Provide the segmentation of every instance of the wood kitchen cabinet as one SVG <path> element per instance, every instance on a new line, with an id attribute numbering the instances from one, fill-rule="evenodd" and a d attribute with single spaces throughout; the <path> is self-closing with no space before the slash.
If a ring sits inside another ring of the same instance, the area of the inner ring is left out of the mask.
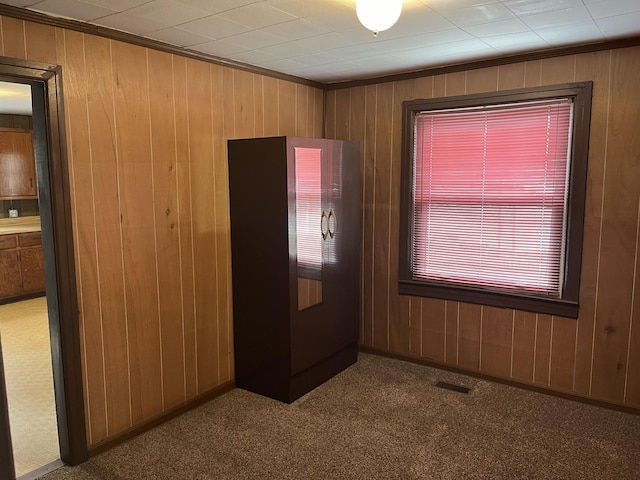
<path id="1" fill-rule="evenodd" d="M 19 297 L 41 293 L 45 293 L 45 283 L 43 253 L 40 232 L 27 232 L 27 233 L 0 235 L 0 302 Z"/>
<path id="2" fill-rule="evenodd" d="M 237 386 L 284 402 L 290 403 L 357 361 L 359 302 L 360 201 L 358 144 L 353 142 L 293 137 L 273 137 L 256 139 L 230 140 L 228 144 L 231 226 L 235 371 Z"/>
<path id="3" fill-rule="evenodd" d="M 37 199 L 37 192 L 36 172 L 32 130 L 0 129 L 0 200 L 27 199 Z"/>

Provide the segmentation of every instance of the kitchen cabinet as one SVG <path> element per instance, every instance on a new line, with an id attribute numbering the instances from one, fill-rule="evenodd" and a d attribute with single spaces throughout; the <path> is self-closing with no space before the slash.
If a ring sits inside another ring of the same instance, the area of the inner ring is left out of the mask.
<path id="1" fill-rule="evenodd" d="M 357 348 L 359 313 L 359 273 L 360 217 L 359 156 L 357 143 L 295 137 L 266 138 L 233 140 L 228 141 L 231 230 L 235 368 L 236 386 L 285 402 L 290 403 L 357 361 Z"/>
<path id="2" fill-rule="evenodd" d="M 40 232 L 28 232 L 24 233 L 0 235 L 0 302 L 11 299 L 45 292 L 45 282 L 43 252 Z"/>
<path id="3" fill-rule="evenodd" d="M 36 172 L 32 130 L 0 129 L 0 200 L 27 199 L 37 199 L 37 192 Z"/>

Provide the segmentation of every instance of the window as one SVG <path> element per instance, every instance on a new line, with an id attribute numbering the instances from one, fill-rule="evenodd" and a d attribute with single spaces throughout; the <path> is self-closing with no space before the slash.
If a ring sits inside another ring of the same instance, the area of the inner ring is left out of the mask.
<path id="1" fill-rule="evenodd" d="M 321 192 L 322 150 L 318 148 L 312 148 L 294 147 L 295 175 L 296 213 L 296 230 L 298 277 L 321 280 L 322 252 L 321 219 L 322 201 Z"/>
<path id="2" fill-rule="evenodd" d="M 591 82 L 558 86 L 431 100 L 404 102 L 404 126 L 399 293 L 427 296 L 577 317 L 591 94 Z"/>

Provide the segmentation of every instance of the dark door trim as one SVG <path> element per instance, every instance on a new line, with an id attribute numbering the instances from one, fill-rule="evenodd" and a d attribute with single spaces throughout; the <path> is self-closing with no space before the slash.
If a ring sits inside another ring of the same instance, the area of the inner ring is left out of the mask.
<path id="1" fill-rule="evenodd" d="M 74 259 L 73 233 L 71 221 L 71 205 L 62 92 L 62 70 L 61 66 L 4 57 L 0 57 L 0 80 L 29 84 L 32 90 L 34 138 L 45 266 L 46 287 L 49 315 L 53 370 L 61 459 L 68 464 L 75 465 L 88 459 L 82 377 L 79 320 Z"/>

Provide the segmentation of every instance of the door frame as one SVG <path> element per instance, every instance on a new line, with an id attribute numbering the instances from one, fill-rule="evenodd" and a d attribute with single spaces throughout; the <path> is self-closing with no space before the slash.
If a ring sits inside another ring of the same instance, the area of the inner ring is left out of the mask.
<path id="1" fill-rule="evenodd" d="M 75 272 L 73 234 L 71 219 L 71 199 L 62 93 L 62 66 L 5 57 L 0 57 L 0 80 L 31 85 L 33 109 L 34 152 L 36 159 L 44 258 L 46 290 L 49 320 L 55 398 L 61 459 L 67 464 L 76 465 L 88 459 L 80 341 L 80 325 Z"/>

